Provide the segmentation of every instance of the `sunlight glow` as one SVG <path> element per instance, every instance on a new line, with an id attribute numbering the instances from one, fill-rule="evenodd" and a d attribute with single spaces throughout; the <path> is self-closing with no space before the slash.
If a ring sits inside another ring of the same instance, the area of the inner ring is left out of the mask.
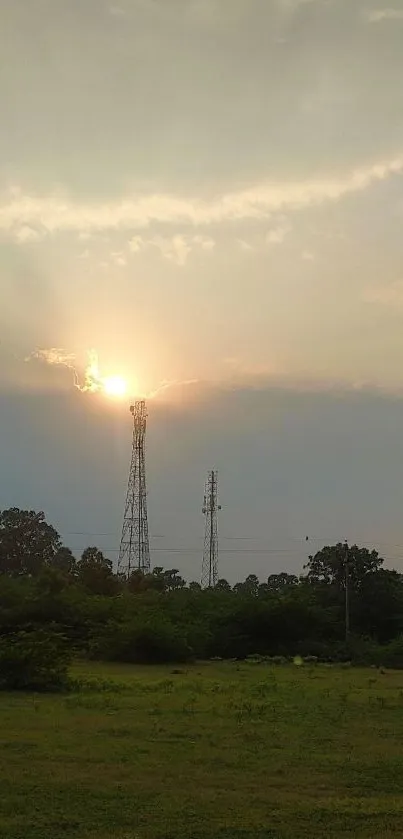
<path id="1" fill-rule="evenodd" d="M 127 384 L 124 378 L 120 376 L 111 376 L 103 379 L 103 389 L 105 394 L 110 397 L 115 398 L 122 398 L 126 395 L 127 391 Z"/>
<path id="2" fill-rule="evenodd" d="M 89 363 L 85 371 L 85 381 L 83 385 L 76 383 L 77 387 L 83 392 L 96 393 L 101 393 L 108 397 L 116 399 L 122 398 L 127 394 L 128 388 L 128 384 L 125 378 L 120 375 L 102 375 L 100 370 L 97 351 L 91 350 L 89 353 Z"/>

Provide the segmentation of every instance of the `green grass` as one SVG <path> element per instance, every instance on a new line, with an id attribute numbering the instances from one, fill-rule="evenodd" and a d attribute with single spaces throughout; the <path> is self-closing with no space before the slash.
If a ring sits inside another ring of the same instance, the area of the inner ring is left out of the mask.
<path id="1" fill-rule="evenodd" d="M 359 669 L 214 663 L 197 665 L 175 674 L 172 667 L 150 668 L 77 664 L 74 675 L 90 681 L 86 688 L 71 694 L 55 696 L 0 694 L 0 839 L 188 839 L 297 839 L 301 837 L 402 837 L 403 829 L 403 673 Z"/>

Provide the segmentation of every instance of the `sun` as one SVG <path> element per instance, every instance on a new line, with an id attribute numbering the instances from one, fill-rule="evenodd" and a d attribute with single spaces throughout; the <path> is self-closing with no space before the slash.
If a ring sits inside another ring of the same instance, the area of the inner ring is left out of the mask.
<path id="1" fill-rule="evenodd" d="M 110 397 L 115 398 L 122 398 L 126 395 L 127 391 L 127 385 L 126 381 L 123 377 L 119 376 L 111 376 L 103 379 L 103 389 L 105 394 Z"/>

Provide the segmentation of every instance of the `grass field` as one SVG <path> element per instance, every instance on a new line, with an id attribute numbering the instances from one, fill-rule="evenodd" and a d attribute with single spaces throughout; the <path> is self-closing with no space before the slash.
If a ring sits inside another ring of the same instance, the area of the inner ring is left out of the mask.
<path id="1" fill-rule="evenodd" d="M 0 838 L 5 839 L 110 839 L 262 839 L 310 837 L 403 837 L 403 673 L 319 666 L 314 668 L 209 662 L 175 674 L 172 667 L 150 668 L 77 664 L 75 675 L 91 682 L 77 693 L 55 696 L 0 694 Z"/>

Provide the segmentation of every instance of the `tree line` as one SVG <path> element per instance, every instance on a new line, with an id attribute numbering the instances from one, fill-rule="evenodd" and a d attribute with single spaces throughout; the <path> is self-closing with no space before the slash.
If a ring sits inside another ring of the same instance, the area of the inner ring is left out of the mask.
<path id="1" fill-rule="evenodd" d="M 324 660 L 343 660 L 403 667 L 403 575 L 383 567 L 384 561 L 377 551 L 344 543 L 325 547 L 309 558 L 303 573 L 299 576 L 285 572 L 270 575 L 262 582 L 254 573 L 232 586 L 222 578 L 213 589 L 204 589 L 196 582 L 186 582 L 176 569 L 155 568 L 148 575 L 135 570 L 127 580 L 114 573 L 112 562 L 96 547 L 89 546 L 77 559 L 42 513 L 11 508 L 0 512 L 0 687 L 7 671 L 17 684 L 27 664 L 43 657 L 53 661 L 53 680 L 57 679 L 57 661 L 65 667 L 69 654 L 97 659 L 145 663 L 180 662 L 208 658 L 246 658 L 250 656 L 272 657 L 277 662 L 296 655 Z"/>

